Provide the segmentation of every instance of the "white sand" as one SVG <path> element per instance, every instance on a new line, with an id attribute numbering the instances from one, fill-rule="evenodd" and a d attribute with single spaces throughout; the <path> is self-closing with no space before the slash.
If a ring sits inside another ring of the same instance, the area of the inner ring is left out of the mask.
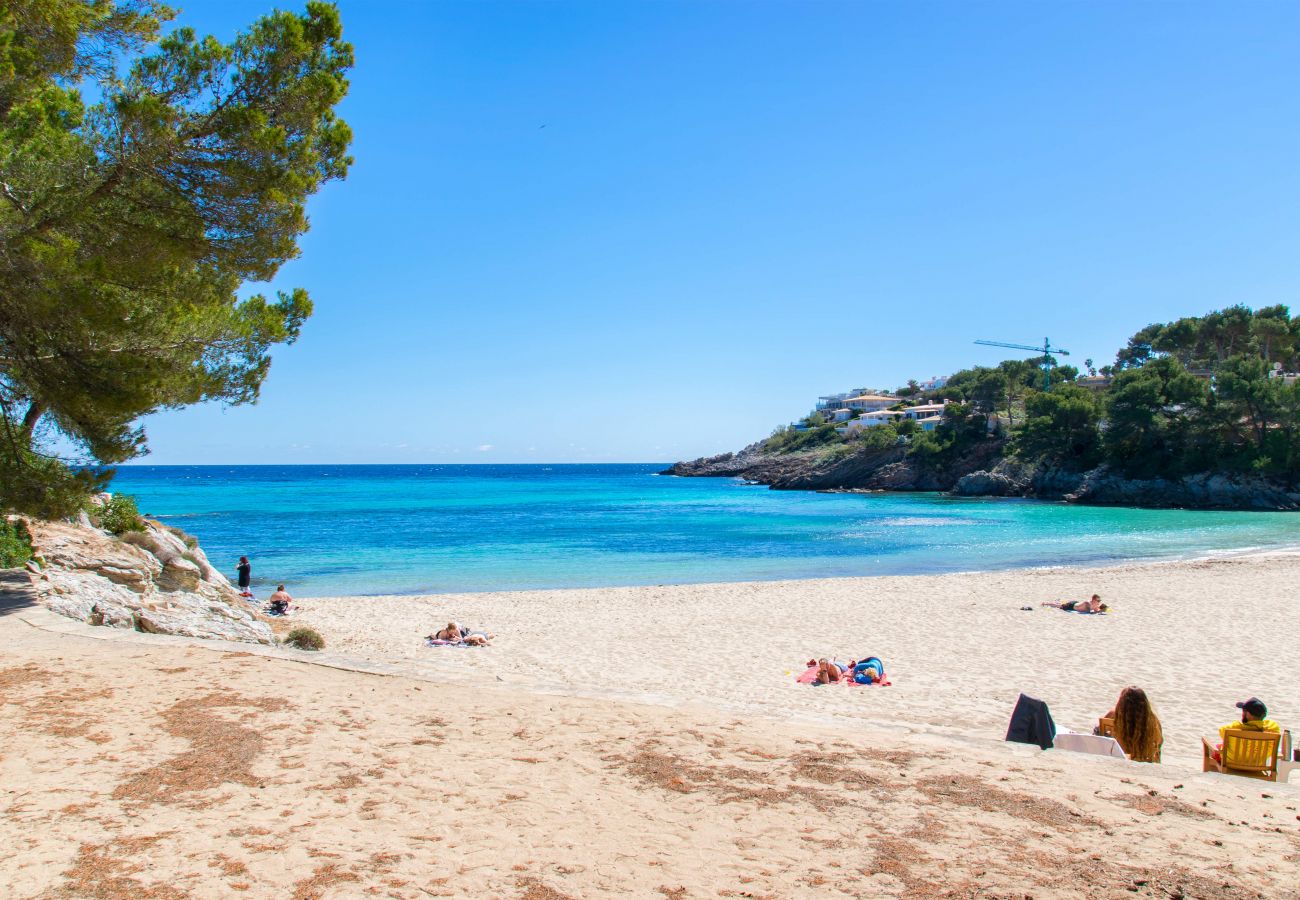
<path id="1" fill-rule="evenodd" d="M 1121 688 L 1132 683 L 1146 689 L 1165 727 L 1165 760 L 1198 761 L 1201 737 L 1239 715 L 1233 702 L 1258 695 L 1285 726 L 1300 726 L 1300 554 L 1270 554 L 1093 569 L 1018 570 L 971 574 L 424 596 L 325 598 L 303 600 L 299 621 L 320 629 L 332 651 L 375 659 L 398 660 L 411 673 L 455 681 L 503 681 L 522 690 L 623 698 L 669 705 L 689 704 L 788 721 L 865 722 L 905 729 L 1001 738 L 1018 692 L 1047 700 L 1059 727 L 1087 731 L 1110 708 Z M 894 685 L 888 688 L 812 688 L 792 681 L 810 657 L 835 654 L 843 659 L 873 655 L 883 658 Z M 495 646 L 481 650 L 424 647 L 421 638 L 451 619 L 497 632 Z M 1108 616 L 1085 616 L 1039 607 L 1039 601 L 1086 597 L 1095 591 L 1114 607 Z"/>
<path id="2" fill-rule="evenodd" d="M 0 894 L 6 897 L 203 898 L 499 897 L 538 900 L 596 897 L 852 897 L 1219 898 L 1300 897 L 1300 787 L 1211 774 L 1178 763 L 1155 766 L 940 734 L 905 734 L 864 721 L 782 722 L 806 714 L 906 724 L 929 721 L 999 737 L 1011 694 L 1025 681 L 1054 703 L 1063 721 L 1090 720 L 1095 692 L 1109 694 L 1126 679 L 1098 671 L 1115 667 L 1152 687 L 1176 741 L 1231 712 L 1231 700 L 1248 690 L 1270 699 L 1282 719 L 1294 714 L 1296 606 L 1283 595 L 1296 576 L 1294 559 L 1267 559 L 1089 573 L 727 586 L 425 599 L 318 601 L 311 616 L 339 646 L 410 650 L 407 666 L 452 683 L 327 668 L 347 662 L 305 652 L 280 660 L 203 642 L 87 626 L 0 597 Z M 877 650 L 891 661 L 898 687 L 867 691 L 793 686 L 780 667 L 814 647 Z M 408 639 L 416 622 L 451 608 L 461 617 L 489 619 L 506 633 L 490 651 L 424 650 Z M 1006 592 L 1050 594 L 1080 578 L 1126 600 L 1112 619 L 1086 619 L 1052 611 L 1020 613 Z M 655 694 L 661 705 L 544 695 L 530 689 L 540 680 L 575 694 L 609 680 L 615 690 Z M 1231 677 L 1179 678 L 1170 668 L 1210 646 Z M 1242 638 L 1209 600 L 1178 601 L 1177 592 L 1221 596 L 1245 626 L 1268 624 L 1271 638 Z M 1251 650 L 1240 663 L 1217 641 Z"/>

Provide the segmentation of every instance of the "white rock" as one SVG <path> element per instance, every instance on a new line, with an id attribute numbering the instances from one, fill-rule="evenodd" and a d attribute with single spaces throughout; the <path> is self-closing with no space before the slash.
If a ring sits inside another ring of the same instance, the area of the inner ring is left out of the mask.
<path id="1" fill-rule="evenodd" d="M 147 551 L 164 564 L 174 559 L 186 556 L 189 550 L 184 541 L 175 535 L 150 523 L 146 531 L 140 532 L 129 532 L 122 536 L 122 540 Z"/>
<path id="2" fill-rule="evenodd" d="M 157 581 L 158 589 L 166 591 L 193 591 L 197 589 L 202 580 L 202 573 L 197 565 L 181 557 L 174 557 L 164 564 L 162 572 Z"/>
<path id="3" fill-rule="evenodd" d="M 183 538 L 150 521 L 145 532 L 131 533 L 121 540 L 85 524 L 23 520 L 31 535 L 34 553 L 45 561 L 40 579 L 33 579 L 43 604 L 57 612 L 83 621 L 156 633 L 272 644 L 275 638 L 268 624 L 254 615 L 221 574 L 212 569 L 201 549 L 189 546 Z"/>

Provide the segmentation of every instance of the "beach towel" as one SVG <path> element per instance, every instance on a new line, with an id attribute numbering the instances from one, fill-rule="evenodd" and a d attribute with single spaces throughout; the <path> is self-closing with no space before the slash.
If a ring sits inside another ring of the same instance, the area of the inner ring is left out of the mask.
<path id="1" fill-rule="evenodd" d="M 796 678 L 796 683 L 803 684 L 815 684 L 819 667 L 815 665 L 808 668 Z M 842 675 L 839 681 L 824 686 L 846 685 L 855 687 L 868 686 L 854 681 L 851 673 Z M 886 679 L 883 672 L 883 664 L 881 664 L 881 680 L 876 682 L 874 686 L 892 686 L 892 682 Z"/>
<path id="2" fill-rule="evenodd" d="M 430 637 L 426 637 L 425 642 L 426 646 L 435 647 L 477 647 L 482 645 L 471 644 L 463 641 L 452 641 Z"/>

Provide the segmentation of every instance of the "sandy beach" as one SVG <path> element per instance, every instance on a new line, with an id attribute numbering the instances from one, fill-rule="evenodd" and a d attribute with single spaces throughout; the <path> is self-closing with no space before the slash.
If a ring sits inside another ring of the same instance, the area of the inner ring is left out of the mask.
<path id="1" fill-rule="evenodd" d="M 1284 555 L 1101 570 L 410 598 L 309 600 L 300 619 L 323 629 L 331 646 L 321 654 L 97 628 L 57 616 L 10 593 L 0 608 L 0 875 L 11 897 L 507 897 L 534 900 L 591 897 L 1300 897 L 1300 787 L 1201 773 L 1192 760 L 1196 736 L 1231 717 L 1233 700 L 1251 693 L 1267 698 L 1279 720 L 1294 722 L 1297 608 L 1288 596 L 1300 559 Z M 1048 700 L 1062 725 L 1084 725 L 1129 680 L 1149 688 L 1167 725 L 1166 765 L 1152 766 L 1000 742 L 1010 704 L 1022 688 Z M 888 661 L 893 688 L 846 689 L 798 687 L 786 673 L 811 654 L 876 652 Z M 425 649 L 417 637 L 448 616 L 495 627 L 497 645 L 485 650 Z M 1083 584 L 1115 602 L 1115 615 L 1089 618 L 1022 606 L 1043 597 L 1076 595 Z"/>
<path id="2" fill-rule="evenodd" d="M 1234 702 L 1258 695 L 1281 723 L 1300 723 L 1300 640 L 1300 553 L 1275 553 L 1105 568 L 1016 570 L 968 574 L 403 597 L 322 598 L 302 601 L 300 620 L 320 630 L 332 650 L 348 655 L 395 661 L 412 674 L 457 682 L 501 682 L 525 690 L 708 708 L 788 722 L 857 728 L 865 723 L 906 733 L 925 732 L 1000 739 L 1019 692 L 1046 700 L 1059 727 L 1089 732 L 1126 684 L 1145 688 L 1163 722 L 1166 761 L 1198 762 L 1201 738 L 1236 716 Z M 892 688 L 819 689 L 793 683 L 808 658 L 833 654 L 845 659 L 875 655 L 885 660 Z M 483 650 L 425 647 L 421 638 L 450 620 L 498 633 L 494 646 Z M 1095 592 L 1113 607 L 1107 616 L 1083 616 L 1039 606 L 1040 601 L 1086 597 Z"/>

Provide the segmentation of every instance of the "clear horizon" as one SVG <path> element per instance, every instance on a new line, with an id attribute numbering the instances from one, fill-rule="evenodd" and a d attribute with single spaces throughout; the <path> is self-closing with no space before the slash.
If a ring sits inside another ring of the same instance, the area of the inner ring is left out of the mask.
<path id="1" fill-rule="evenodd" d="M 167 411 L 146 419 L 152 452 L 134 465 L 283 465 L 666 462 L 736 450 L 809 411 L 818 396 L 863 385 L 886 388 L 1006 357 L 975 339 L 1032 343 L 1044 337 L 1101 366 L 1143 325 L 1231 305 L 1289 303 L 1300 289 L 1296 268 L 1300 135 L 1300 7 L 1288 4 L 1117 4 L 599 3 L 385 4 L 339 3 L 358 61 L 342 113 L 356 132 L 354 173 L 312 200 L 303 254 L 262 290 L 305 286 L 317 305 L 298 345 L 278 350 L 258 406 Z M 228 38 L 271 8 L 270 0 L 194 0 L 175 23 Z"/>

